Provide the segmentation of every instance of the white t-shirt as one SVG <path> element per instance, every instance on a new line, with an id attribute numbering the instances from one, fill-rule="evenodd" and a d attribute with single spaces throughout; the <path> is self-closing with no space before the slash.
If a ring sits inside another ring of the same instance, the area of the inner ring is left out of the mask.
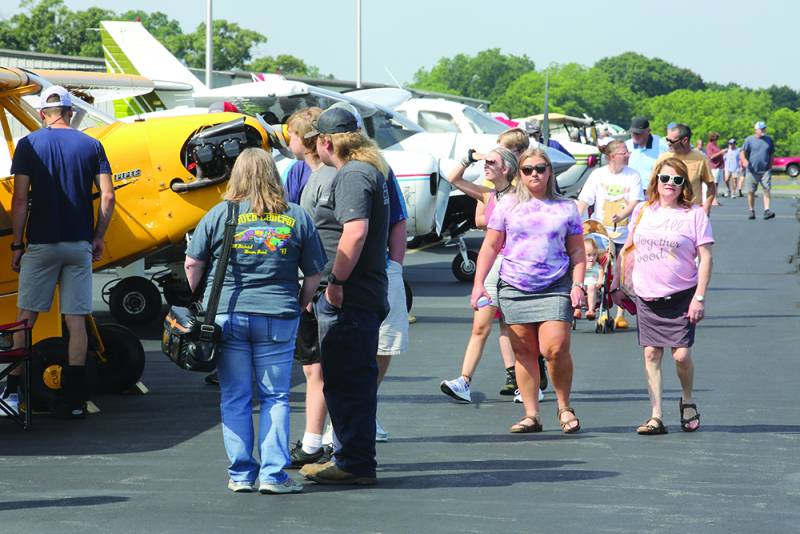
<path id="1" fill-rule="evenodd" d="M 593 219 L 602 223 L 609 232 L 614 230 L 614 224 L 611 220 L 611 216 L 620 212 L 627 206 L 630 201 L 644 201 L 645 198 L 639 173 L 630 167 L 626 167 L 618 174 L 612 174 L 608 167 L 600 167 L 591 174 L 585 183 L 578 198 L 594 208 Z M 624 245 L 628 231 L 628 219 L 627 218 L 616 223 L 616 231 L 623 234 L 613 241 Z"/>

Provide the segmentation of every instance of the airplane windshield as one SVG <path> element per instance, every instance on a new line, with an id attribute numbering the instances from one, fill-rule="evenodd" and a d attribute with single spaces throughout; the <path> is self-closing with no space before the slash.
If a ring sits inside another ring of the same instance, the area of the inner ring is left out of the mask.
<path id="1" fill-rule="evenodd" d="M 398 143 L 406 139 L 411 136 L 426 131 L 405 117 L 401 116 L 386 108 L 378 105 L 376 113 L 370 117 L 364 118 L 364 124 L 367 135 L 374 140 L 380 149 L 385 149 Z"/>
<path id="2" fill-rule="evenodd" d="M 463 111 L 465 117 L 469 122 L 475 133 L 494 134 L 499 135 L 508 129 L 506 125 L 478 110 L 466 106 Z"/>

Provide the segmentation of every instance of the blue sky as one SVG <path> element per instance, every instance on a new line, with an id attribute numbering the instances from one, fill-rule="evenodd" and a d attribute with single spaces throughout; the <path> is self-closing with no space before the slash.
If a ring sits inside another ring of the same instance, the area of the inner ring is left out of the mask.
<path id="1" fill-rule="evenodd" d="M 593 65 L 598 59 L 630 51 L 662 59 L 700 74 L 704 80 L 725 84 L 732 81 L 752 88 L 783 84 L 800 91 L 797 45 L 793 36 L 800 17 L 800 2 L 785 0 L 674 1 L 600 2 L 587 0 L 492 2 L 469 0 L 362 0 L 362 80 L 371 82 L 392 83 L 387 68 L 401 84 L 409 82 L 420 67 L 431 68 L 439 59 L 461 53 L 472 55 L 489 48 L 500 48 L 504 54 L 528 55 L 540 70 L 552 62 Z M 268 42 L 257 50 L 258 55 L 291 54 L 340 79 L 356 80 L 356 0 L 297 0 L 289 1 L 215 0 L 213 7 L 214 19 L 225 19 L 268 36 Z M 137 0 L 136 7 L 147 12 L 161 11 L 179 22 L 185 32 L 191 32 L 207 17 L 205 0 Z M 96 5 L 124 13 L 130 4 L 119 0 L 65 0 L 66 5 L 75 12 Z M 5 19 L 20 11 L 18 0 L 6 0 L 0 8 L 0 18 Z"/>

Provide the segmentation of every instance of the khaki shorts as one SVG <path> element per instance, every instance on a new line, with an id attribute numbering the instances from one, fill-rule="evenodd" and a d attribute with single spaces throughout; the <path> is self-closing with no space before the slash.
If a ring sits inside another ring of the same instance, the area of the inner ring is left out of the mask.
<path id="1" fill-rule="evenodd" d="M 92 245 L 85 241 L 45 244 L 31 244 L 21 259 L 17 307 L 21 309 L 36 312 L 46 312 L 50 311 L 57 283 L 59 288 L 60 313 L 70 315 L 84 315 L 92 313 Z"/>
<path id="2" fill-rule="evenodd" d="M 390 261 L 387 269 L 388 283 L 388 299 L 390 306 L 389 313 L 381 325 L 379 332 L 378 355 L 397 355 L 405 353 L 408 349 L 408 339 L 409 321 L 405 290 L 402 274 L 403 270 L 402 265 L 394 261 Z"/>
<path id="3" fill-rule="evenodd" d="M 754 173 L 748 169 L 746 170 L 745 187 L 743 188 L 748 193 L 754 193 L 757 191 L 759 183 L 760 183 L 763 189 L 767 191 L 771 189 L 771 169 L 767 170 L 762 173 Z"/>

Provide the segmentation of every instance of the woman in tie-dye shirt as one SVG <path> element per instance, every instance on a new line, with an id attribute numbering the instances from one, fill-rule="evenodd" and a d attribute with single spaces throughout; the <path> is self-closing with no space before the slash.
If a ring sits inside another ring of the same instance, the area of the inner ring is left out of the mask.
<path id="1" fill-rule="evenodd" d="M 570 348 L 570 329 L 574 308 L 584 304 L 583 283 L 585 272 L 585 254 L 581 221 L 575 203 L 555 194 L 555 180 L 548 154 L 540 149 L 529 149 L 520 156 L 520 173 L 513 195 L 506 195 L 497 205 L 488 224 L 487 234 L 480 252 L 472 296 L 472 306 L 477 309 L 477 300 L 486 295 L 484 280 L 499 250 L 505 246 L 498 290 L 500 309 L 509 330 L 509 337 L 515 352 L 517 382 L 527 415 L 510 429 L 514 433 L 538 432 L 542 430 L 538 407 L 539 368 L 537 355 L 542 354 L 547 358 L 551 381 L 558 397 L 558 419 L 563 431 L 569 433 L 579 431 L 580 425 L 569 402 L 573 370 Z"/>

